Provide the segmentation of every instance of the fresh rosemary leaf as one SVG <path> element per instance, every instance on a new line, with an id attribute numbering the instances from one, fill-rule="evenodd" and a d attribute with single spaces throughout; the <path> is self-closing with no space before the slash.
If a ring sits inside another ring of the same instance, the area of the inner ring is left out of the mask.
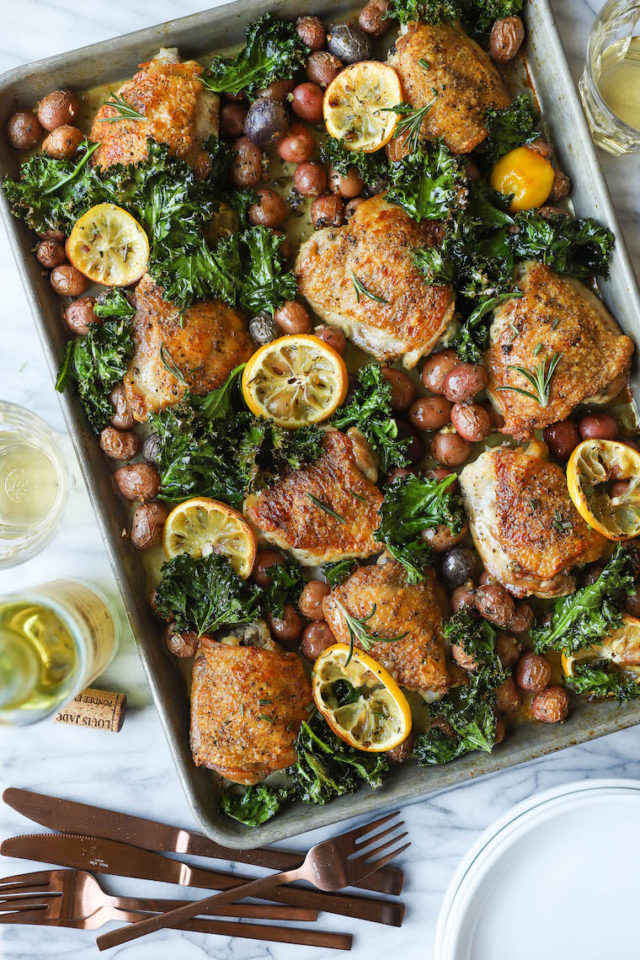
<path id="1" fill-rule="evenodd" d="M 308 498 L 317 506 L 342 524 L 346 524 L 347 521 L 339 514 L 321 500 L 310 493 L 307 493 Z"/>
<path id="2" fill-rule="evenodd" d="M 101 118 L 98 122 L 105 123 L 113 123 L 125 119 L 141 120 L 145 119 L 144 115 L 137 110 L 125 100 L 123 96 L 114 93 L 110 99 L 106 101 L 104 105 L 113 107 L 117 112 L 116 116 Z"/>
<path id="3" fill-rule="evenodd" d="M 533 400 L 543 407 L 548 406 L 550 395 L 550 386 L 553 375 L 561 357 L 561 352 L 556 352 L 549 358 L 545 358 L 531 370 L 525 367 L 514 365 L 508 365 L 508 369 L 514 370 L 524 377 L 532 387 L 533 392 L 519 387 L 503 386 L 495 388 L 499 391 L 509 391 L 518 393 Z"/>
<path id="4" fill-rule="evenodd" d="M 388 300 L 372 293 L 366 288 L 353 271 L 351 271 L 352 283 L 356 292 L 357 302 L 360 302 L 361 295 L 375 302 L 385 304 L 389 302 Z"/>
<path id="5" fill-rule="evenodd" d="M 374 603 L 370 612 L 365 618 L 358 618 L 351 615 L 340 601 L 335 601 L 345 620 L 349 634 L 350 641 L 349 645 L 350 647 L 348 656 L 345 663 L 347 667 L 352 657 L 356 640 L 365 651 L 369 651 L 373 645 L 379 642 L 395 642 L 404 638 L 407 634 L 406 632 L 401 635 L 390 637 L 383 637 L 375 633 L 369 632 L 366 625 L 374 615 L 378 606 Z"/>

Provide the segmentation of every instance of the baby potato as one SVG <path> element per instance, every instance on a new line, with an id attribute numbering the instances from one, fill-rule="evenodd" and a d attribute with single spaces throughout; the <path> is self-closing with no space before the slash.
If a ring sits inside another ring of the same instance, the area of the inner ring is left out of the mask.
<path id="1" fill-rule="evenodd" d="M 541 206 L 549 197 L 554 181 L 554 170 L 549 160 L 530 148 L 524 146 L 516 148 L 499 159 L 491 171 L 490 182 L 494 189 L 505 195 L 512 194 L 511 210 L 515 212 Z"/>

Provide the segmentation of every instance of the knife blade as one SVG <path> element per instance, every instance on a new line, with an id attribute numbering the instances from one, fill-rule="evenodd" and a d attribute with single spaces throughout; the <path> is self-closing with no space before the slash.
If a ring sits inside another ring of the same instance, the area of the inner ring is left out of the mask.
<path id="1" fill-rule="evenodd" d="M 34 834 L 9 838 L 0 844 L 0 854 L 112 875 L 155 880 L 204 889 L 226 890 L 250 881 L 253 877 L 193 867 L 183 862 L 118 841 L 67 834 Z M 270 890 L 268 899 L 293 905 L 400 927 L 404 914 L 404 905 L 400 902 L 342 894 L 334 894 L 288 885 Z"/>
<path id="2" fill-rule="evenodd" d="M 2 795 L 4 802 L 26 817 L 47 827 L 64 833 L 83 834 L 127 843 L 149 850 L 179 853 L 245 863 L 280 871 L 294 869 L 301 864 L 305 854 L 278 849 L 256 848 L 245 850 L 224 847 L 196 831 L 187 830 L 160 822 L 86 804 L 49 796 L 18 788 L 7 788 Z M 394 895 L 401 894 L 404 878 L 403 871 L 395 867 L 386 867 L 357 885 L 363 889 Z"/>

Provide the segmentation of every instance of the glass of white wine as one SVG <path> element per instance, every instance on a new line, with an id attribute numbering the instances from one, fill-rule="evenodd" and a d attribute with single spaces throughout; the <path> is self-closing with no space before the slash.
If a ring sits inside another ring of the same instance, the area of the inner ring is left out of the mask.
<path id="1" fill-rule="evenodd" d="M 0 401 L 0 568 L 19 564 L 40 551 L 52 538 L 60 521 L 68 493 L 69 481 L 66 467 L 61 452 L 59 439 L 44 421 L 29 411 L 16 405 Z"/>
<path id="2" fill-rule="evenodd" d="M 617 156 L 640 151 L 640 2 L 636 0 L 608 0 L 596 18 L 590 34 L 585 69 L 579 83 L 580 94 L 594 140 L 602 148 Z"/>
<path id="3" fill-rule="evenodd" d="M 0 724 L 28 724 L 46 718 L 88 686 L 104 671 L 114 654 L 117 643 L 115 623 L 105 600 L 95 588 L 74 580 L 59 580 L 0 599 Z"/>

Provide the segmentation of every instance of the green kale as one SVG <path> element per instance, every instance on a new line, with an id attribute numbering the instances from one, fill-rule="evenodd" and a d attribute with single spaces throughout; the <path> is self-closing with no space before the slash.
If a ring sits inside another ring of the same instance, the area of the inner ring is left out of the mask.
<path id="1" fill-rule="evenodd" d="M 324 564 L 321 569 L 324 576 L 330 587 L 334 587 L 344 582 L 358 567 L 358 562 L 354 559 L 347 559 L 336 562 Z"/>
<path id="2" fill-rule="evenodd" d="M 275 564 L 268 569 L 268 573 L 271 583 L 262 590 L 261 604 L 264 609 L 279 617 L 283 615 L 285 606 L 289 604 L 297 606 L 297 602 L 305 583 L 301 568 L 297 562 L 288 559 L 283 563 Z"/>
<path id="3" fill-rule="evenodd" d="M 242 308 L 251 313 L 273 313 L 286 300 L 293 300 L 297 292 L 297 282 L 292 272 L 285 269 L 286 263 L 280 249 L 285 239 L 266 227 L 254 226 L 241 235 L 241 239 L 248 255 L 248 261 L 240 283 L 239 301 Z"/>
<path id="4" fill-rule="evenodd" d="M 540 216 L 534 211 L 523 211 L 514 217 L 516 231 L 510 234 L 510 245 L 517 260 L 535 259 L 549 265 L 556 272 L 583 280 L 594 275 L 606 278 L 609 272 L 609 261 L 613 250 L 615 239 L 612 231 L 592 218 L 575 219 L 559 213 L 545 218 Z"/>
<path id="5" fill-rule="evenodd" d="M 220 806 L 224 813 L 246 826 L 255 827 L 269 820 L 278 813 L 285 802 L 291 797 L 292 791 L 290 787 L 274 787 L 264 783 L 247 786 L 235 785 L 225 788 L 221 796 Z"/>
<path id="6" fill-rule="evenodd" d="M 341 175 L 346 176 L 353 165 L 363 181 L 368 187 L 376 187 L 382 181 L 387 179 L 389 172 L 389 167 L 384 151 L 367 153 L 362 150 L 351 151 L 346 148 L 339 138 L 327 137 L 323 142 L 320 149 L 320 158 L 322 163 L 328 166 L 332 166 Z"/>
<path id="7" fill-rule="evenodd" d="M 94 311 L 95 315 L 102 319 L 112 318 L 125 319 L 130 319 L 134 317 L 136 312 L 121 289 L 115 287 L 108 290 L 108 292 L 101 294 L 94 305 Z"/>
<path id="8" fill-rule="evenodd" d="M 259 90 L 267 86 L 273 81 L 292 79 L 299 70 L 303 70 L 309 50 L 299 37 L 293 21 L 286 21 L 267 13 L 258 20 L 248 25 L 245 30 L 245 48 L 232 59 L 214 57 L 209 68 L 201 76 L 204 86 L 213 92 L 238 94 L 242 89 L 252 100 Z"/>
<path id="9" fill-rule="evenodd" d="M 381 468 L 385 473 L 392 466 L 405 466 L 408 462 L 406 452 L 409 442 L 400 436 L 391 405 L 391 385 L 384 377 L 380 366 L 375 363 L 364 365 L 358 372 L 358 384 L 350 401 L 338 409 L 331 420 L 331 424 L 342 431 L 354 426 L 363 434 L 379 458 Z"/>
<path id="10" fill-rule="evenodd" d="M 445 638 L 452 644 L 459 645 L 470 658 L 475 662 L 479 688 L 488 692 L 503 682 L 507 677 L 497 653 L 497 634 L 491 623 L 462 609 L 448 620 L 443 629 Z"/>
<path id="11" fill-rule="evenodd" d="M 531 97 L 525 93 L 515 98 L 508 107 L 501 109 L 490 108 L 487 112 L 485 121 L 489 134 L 479 150 L 480 155 L 485 162 L 492 165 L 502 156 L 519 146 L 529 143 L 542 135 L 539 124 L 540 116 Z"/>
<path id="12" fill-rule="evenodd" d="M 385 494 L 380 513 L 381 520 L 375 537 L 385 544 L 390 553 L 406 568 L 409 582 L 413 584 L 424 579 L 423 569 L 431 554 L 430 548 L 420 535 L 423 530 L 445 525 L 455 534 L 461 530 L 467 519 L 459 495 L 451 493 L 450 488 L 457 478 L 452 474 L 441 481 L 410 475 L 395 478 L 385 489 Z"/>
<path id="13" fill-rule="evenodd" d="M 236 573 L 226 557 L 216 554 L 196 559 L 183 552 L 162 565 L 160 581 L 156 589 L 154 603 L 156 612 L 164 619 L 174 622 L 179 630 L 196 631 L 199 636 L 214 633 L 222 627 L 253 622 L 258 615 L 260 590 L 256 584 L 243 579 Z"/>
<path id="14" fill-rule="evenodd" d="M 558 599 L 555 603 L 554 611 L 549 624 L 538 623 L 532 628 L 530 636 L 536 652 L 553 650 L 571 653 L 586 647 L 599 643 L 622 624 L 623 608 L 626 597 L 634 592 L 634 583 L 632 561 L 626 550 L 619 545 L 597 580 L 593 583 L 578 590 L 572 595 Z"/>
<path id="15" fill-rule="evenodd" d="M 297 470 L 306 463 L 310 463 L 321 457 L 324 431 L 316 425 L 300 427 L 294 430 L 278 427 L 272 422 L 255 420 L 254 426 L 264 431 L 261 446 L 256 450 L 255 461 L 257 473 L 254 483 L 254 487 L 267 485 L 287 468 Z"/>
<path id="16" fill-rule="evenodd" d="M 240 404 L 239 387 L 241 376 L 245 366 L 244 362 L 233 369 L 222 386 L 214 389 L 201 397 L 191 396 L 191 403 L 203 416 L 210 420 L 223 418 L 237 410 Z"/>
<path id="17" fill-rule="evenodd" d="M 162 288 L 164 297 L 182 309 L 186 309 L 198 301 L 218 299 L 235 306 L 241 269 L 238 234 L 222 239 L 213 250 L 202 235 L 196 242 L 184 247 L 176 246 L 174 250 L 165 249 L 161 257 L 152 252 L 149 271 L 156 283 Z"/>
<path id="18" fill-rule="evenodd" d="M 506 300 L 523 295 L 520 291 L 512 291 L 483 301 L 472 311 L 448 345 L 455 350 L 461 361 L 471 363 L 480 363 L 483 353 L 489 345 L 489 316 L 495 308 Z"/>
<path id="19" fill-rule="evenodd" d="M 429 710 L 431 716 L 447 722 L 452 734 L 435 724 L 418 738 L 415 750 L 419 765 L 434 765 L 448 762 L 474 750 L 490 752 L 495 744 L 497 718 L 495 710 L 495 690 L 507 677 L 498 657 L 496 647 L 497 633 L 489 623 L 477 616 L 461 609 L 444 626 L 445 637 L 452 643 L 460 645 L 475 662 L 477 668 L 470 673 L 467 685 L 452 687 L 441 700 L 430 705 Z"/>
<path id="20" fill-rule="evenodd" d="M 453 730 L 453 735 L 449 735 L 437 726 L 431 727 L 417 738 L 415 749 L 418 766 L 437 765 L 449 762 L 471 751 L 480 750 L 491 752 L 495 744 L 497 716 L 491 699 L 477 696 L 473 680 L 468 687 L 460 686 L 452 688 L 441 701 L 431 707 L 431 712 L 445 720 Z"/>
<path id="21" fill-rule="evenodd" d="M 359 751 L 350 746 L 332 732 L 320 714 L 316 712 L 307 722 L 303 722 L 296 741 L 297 764 L 291 769 L 297 793 L 303 802 L 324 805 L 335 797 L 356 792 L 365 781 L 374 789 L 380 787 L 389 769 L 389 762 L 383 753 Z"/>
<path id="22" fill-rule="evenodd" d="M 616 697 L 621 703 L 637 698 L 640 693 L 640 685 L 636 677 L 629 674 L 618 668 L 608 660 L 599 660 L 589 663 L 574 663 L 572 676 L 566 678 L 566 683 L 576 694 L 587 694 L 593 697 L 600 698 Z"/>
<path id="23" fill-rule="evenodd" d="M 389 202 L 400 205 L 417 223 L 425 219 L 442 220 L 447 218 L 453 205 L 458 203 L 467 181 L 462 160 L 452 154 L 443 143 L 429 143 L 415 149 L 403 159 L 390 165 L 391 184 L 384 198 Z"/>
<path id="24" fill-rule="evenodd" d="M 75 381 L 79 397 L 90 424 L 97 434 L 108 425 L 114 411 L 109 396 L 111 389 L 123 379 L 134 351 L 134 346 L 130 321 L 126 319 L 110 319 L 101 324 L 92 324 L 87 335 L 69 341 L 65 355 L 60 366 L 55 389 L 63 393 L 70 379 Z"/>
<path id="25" fill-rule="evenodd" d="M 392 0 L 386 16 L 394 18 L 404 24 L 416 20 L 421 20 L 430 24 L 448 23 L 453 24 L 460 20 L 470 33 L 483 36 L 489 33 L 495 20 L 519 14 L 522 10 L 523 0 Z"/>
<path id="26" fill-rule="evenodd" d="M 53 159 L 41 153 L 35 154 L 21 165 L 19 181 L 5 178 L 2 186 L 14 216 L 26 221 L 34 231 L 61 230 L 67 234 L 78 216 L 96 202 L 100 184 L 93 167 L 89 166 L 89 159 L 98 147 L 98 143 L 90 145 L 85 139 L 78 148 L 79 159 L 75 160 Z"/>

